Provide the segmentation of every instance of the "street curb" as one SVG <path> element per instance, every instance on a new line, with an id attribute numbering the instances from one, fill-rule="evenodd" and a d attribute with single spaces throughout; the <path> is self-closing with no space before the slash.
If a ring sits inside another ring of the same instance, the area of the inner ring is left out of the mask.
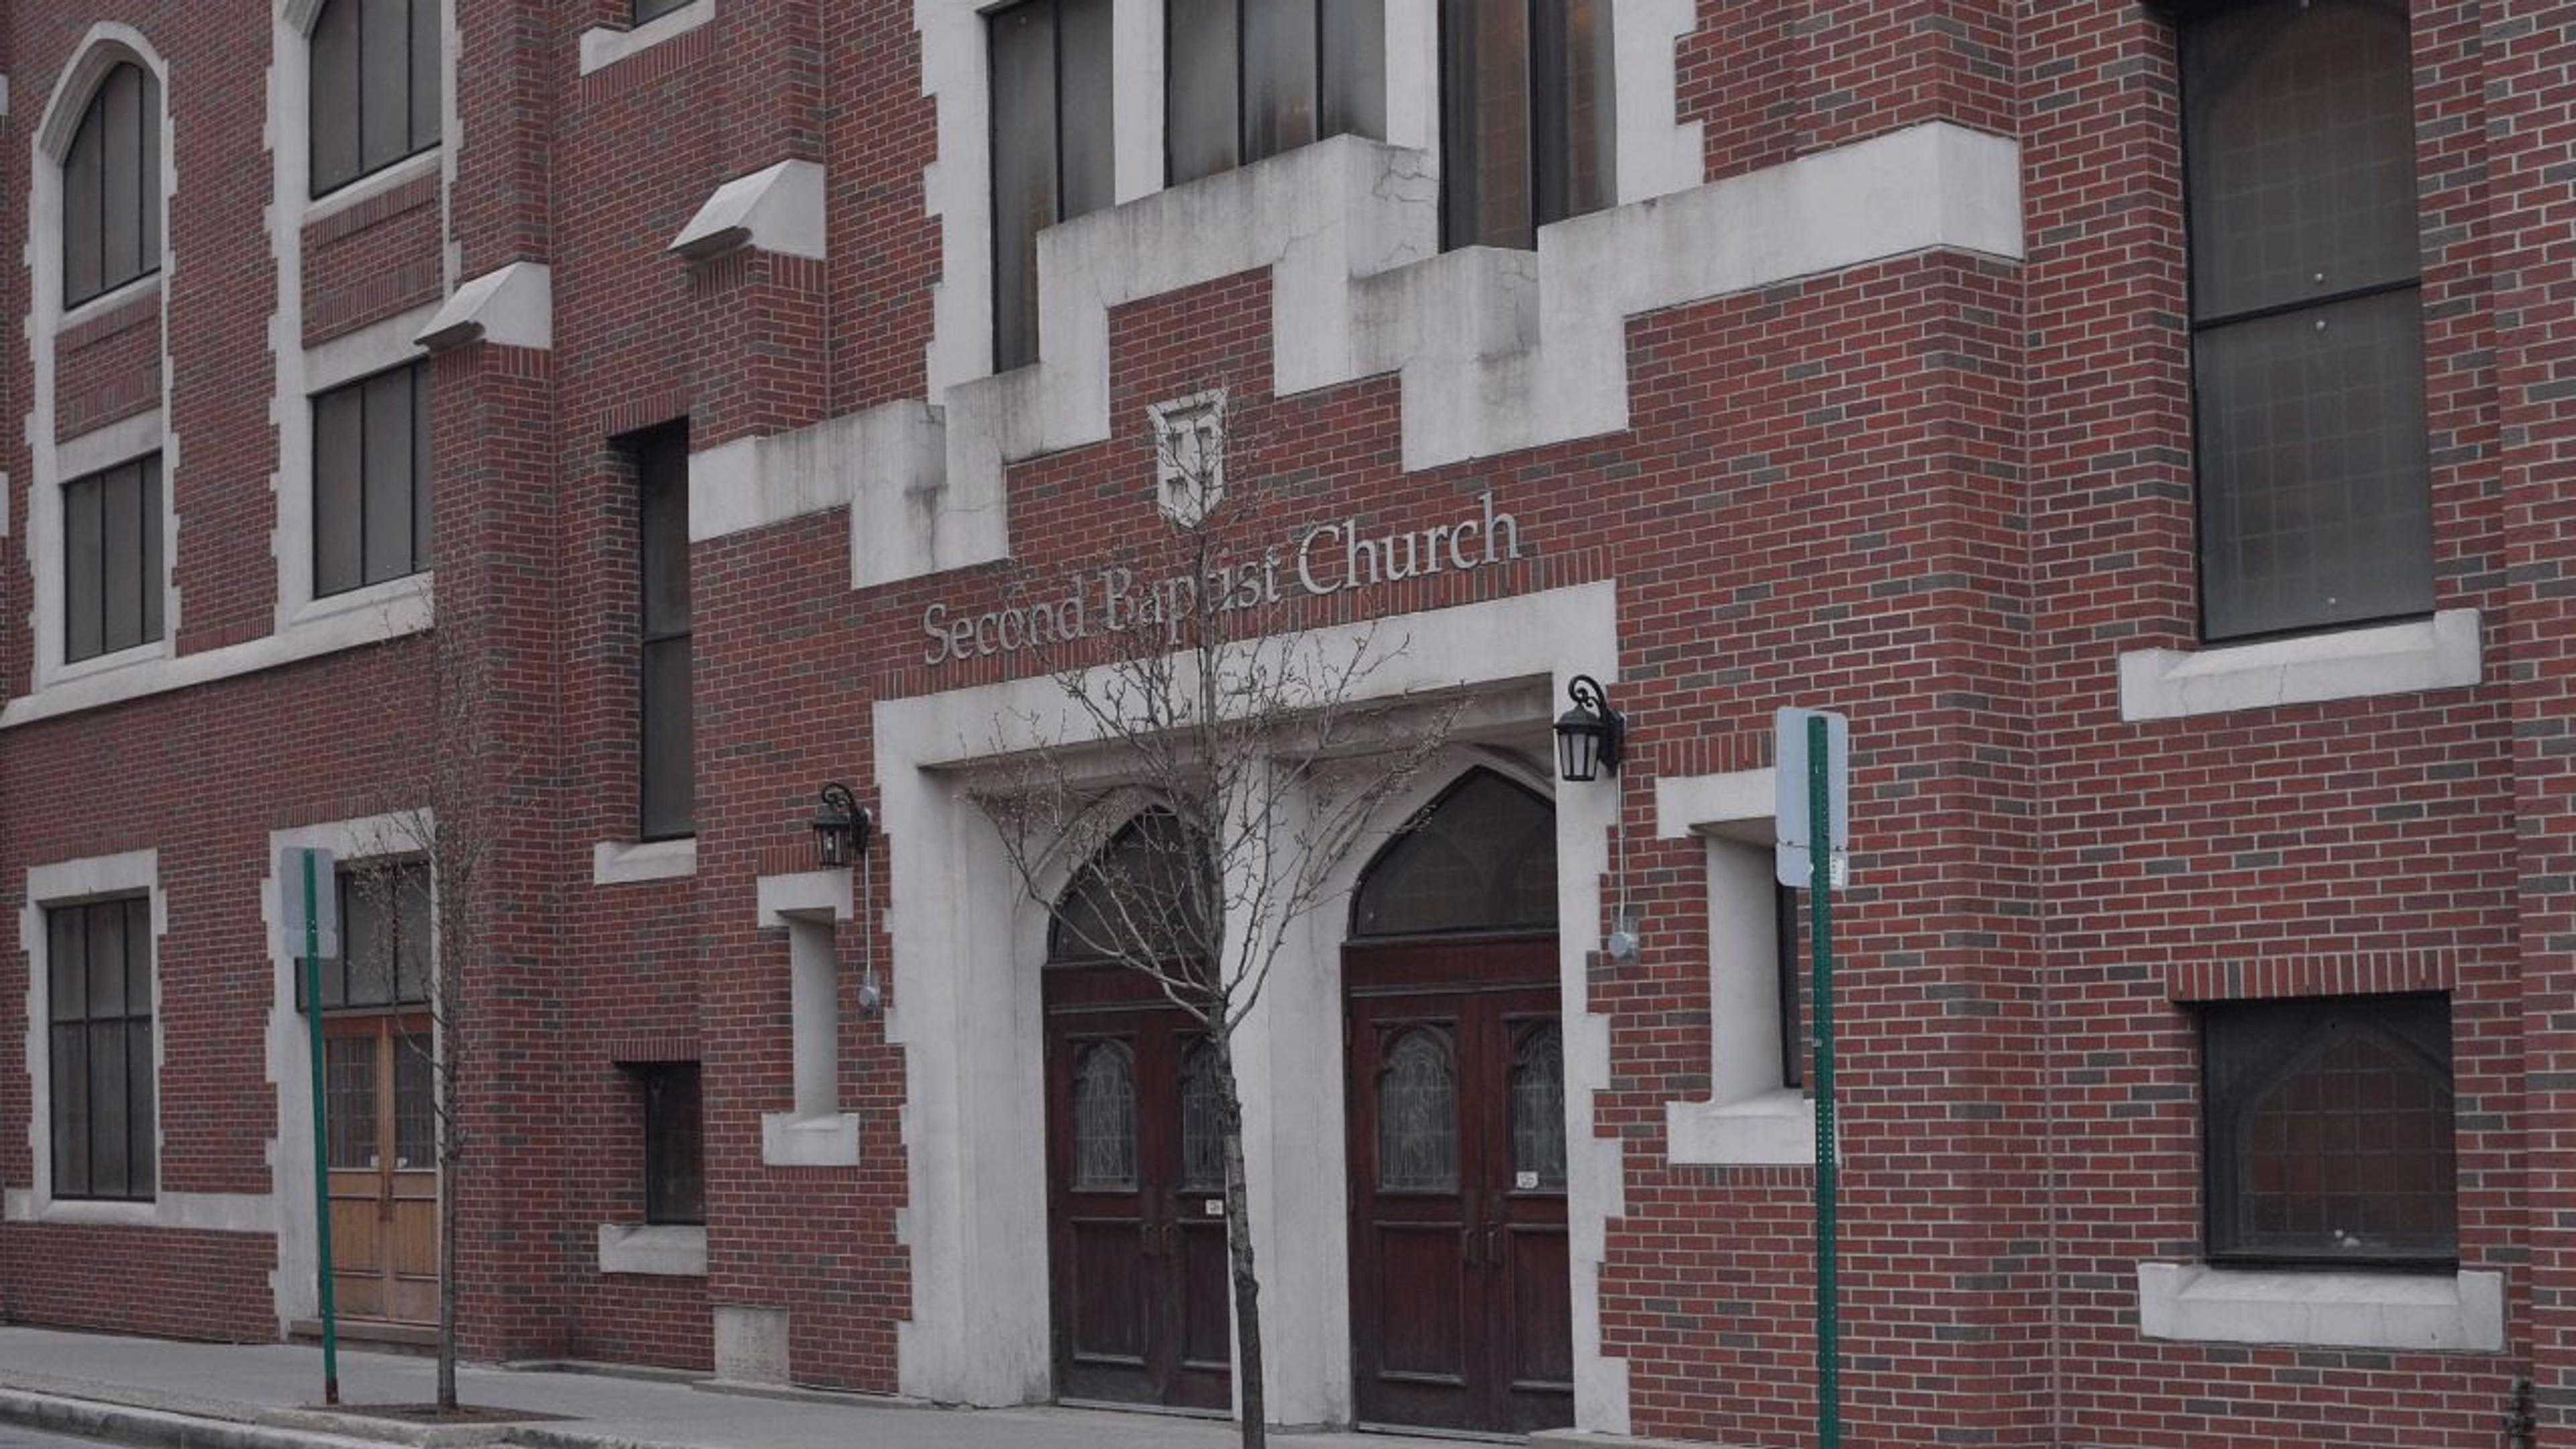
<path id="1" fill-rule="evenodd" d="M 385 1441 L 309 1431 L 270 1424 L 209 1418 L 94 1400 L 0 1388 L 0 1421 L 52 1432 L 107 1439 L 151 1449 L 380 1449 Z"/>

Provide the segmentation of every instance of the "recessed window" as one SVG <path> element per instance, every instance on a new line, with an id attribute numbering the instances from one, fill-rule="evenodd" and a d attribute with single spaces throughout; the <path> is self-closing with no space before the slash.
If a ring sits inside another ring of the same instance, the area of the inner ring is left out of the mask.
<path id="1" fill-rule="evenodd" d="M 47 909 L 47 987 L 52 1191 L 56 1198 L 147 1200 L 155 1196 L 156 1144 L 151 915 L 148 899 L 138 897 Z"/>
<path id="2" fill-rule="evenodd" d="M 1383 0 L 1173 0 L 1167 9 L 1167 179 L 1177 185 L 1346 132 L 1381 138 L 1384 132 L 1385 73 Z"/>
<path id="3" fill-rule="evenodd" d="M 2205 637 L 2220 640 L 2426 614 L 2434 605 L 2410 44 L 2406 6 L 2399 0 L 2265 0 L 2188 16 L 2179 34 L 2189 218 L 2202 610 Z"/>
<path id="4" fill-rule="evenodd" d="M 314 595 L 321 597 L 414 574 L 430 566 L 430 432 L 428 368 L 418 363 L 316 395 L 314 402 Z"/>
<path id="5" fill-rule="evenodd" d="M 688 527 L 688 432 L 684 424 L 647 433 L 634 448 L 639 486 L 639 822 L 641 838 L 651 840 L 688 836 L 694 832 L 694 762 L 692 621 Z"/>
<path id="6" fill-rule="evenodd" d="M 110 70 L 88 103 L 63 162 L 63 305 L 71 307 L 158 271 L 161 263 L 160 109 L 157 82 L 139 66 L 124 62 Z"/>
<path id="7" fill-rule="evenodd" d="M 162 462 L 157 454 L 69 482 L 63 489 L 65 567 L 64 660 L 71 663 L 149 643 L 163 637 L 162 520 Z"/>
<path id="8" fill-rule="evenodd" d="M 2208 1250 L 2211 1259 L 2302 1263 L 2451 1265 L 2458 1255 L 2449 1001 L 2439 995 L 2217 1004 L 2203 1009 Z"/>
<path id="9" fill-rule="evenodd" d="M 1009 370 L 1035 361 L 1038 354 L 1037 237 L 1045 228 L 1111 204 L 1114 198 L 1112 139 L 1111 0 L 1027 0 L 988 16 L 992 129 L 996 370 Z"/>
<path id="10" fill-rule="evenodd" d="M 635 0 L 633 11 L 633 23 L 639 25 L 685 8 L 693 0 Z"/>
<path id="11" fill-rule="evenodd" d="M 322 1004 L 326 1012 L 426 1005 L 430 1001 L 432 962 L 431 870 L 424 861 L 374 862 L 339 871 L 334 879 L 342 944 L 340 957 L 320 962 Z M 296 972 L 296 1009 L 306 1009 L 305 973 L 299 961 Z"/>
<path id="12" fill-rule="evenodd" d="M 311 193 L 317 197 L 440 144 L 442 132 L 440 0 L 327 0 L 316 18 L 310 38 L 310 112 Z"/>
<path id="13" fill-rule="evenodd" d="M 1612 205 L 1616 194 L 1612 7 L 1609 0 L 1441 0 L 1444 246 L 1533 247 L 1539 226 Z"/>
<path id="14" fill-rule="evenodd" d="M 645 1216 L 648 1224 L 702 1225 L 706 1221 L 701 1071 L 697 1063 L 667 1063 L 638 1068 L 644 1095 L 645 1155 Z"/>

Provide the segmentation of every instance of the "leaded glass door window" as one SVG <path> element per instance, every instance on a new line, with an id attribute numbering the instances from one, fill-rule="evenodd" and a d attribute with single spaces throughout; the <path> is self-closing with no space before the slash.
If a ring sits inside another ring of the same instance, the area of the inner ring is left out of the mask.
<path id="1" fill-rule="evenodd" d="M 1551 1021 L 1521 1029 L 1509 1087 L 1513 1179 L 1514 1191 L 1562 1191 L 1566 1184 L 1567 1161 L 1561 1027 Z"/>
<path id="2" fill-rule="evenodd" d="M 1124 1191 L 1136 1188 L 1136 1138 L 1134 1060 L 1132 1050 L 1122 1042 L 1096 1042 L 1084 1048 L 1075 1075 L 1073 1099 L 1074 1188 L 1078 1191 Z"/>
<path id="3" fill-rule="evenodd" d="M 1378 1081 L 1378 1188 L 1387 1192 L 1454 1192 L 1458 1184 L 1457 1089 L 1455 1069 L 1447 1041 L 1432 1028 L 1419 1028 L 1402 1033 L 1390 1046 Z"/>

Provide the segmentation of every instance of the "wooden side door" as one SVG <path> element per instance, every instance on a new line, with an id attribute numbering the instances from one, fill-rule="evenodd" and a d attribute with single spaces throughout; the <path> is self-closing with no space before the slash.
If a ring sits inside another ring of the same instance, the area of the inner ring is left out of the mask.
<path id="1" fill-rule="evenodd" d="M 1062 1398 L 1224 1411 L 1231 1406 L 1231 1327 L 1220 1160 L 1216 1154 L 1203 1044 L 1188 1017 L 1150 993 L 1150 985 L 1117 967 L 1049 970 L 1046 1044 L 1051 1283 L 1057 1394 Z"/>
<path id="2" fill-rule="evenodd" d="M 1353 949 L 1346 958 L 1353 1226 L 1353 1335 L 1359 1416 L 1366 1423 L 1487 1433 L 1526 1433 L 1572 1423 L 1572 1308 L 1567 1234 L 1562 1046 L 1551 939 Z"/>
<path id="3" fill-rule="evenodd" d="M 325 1023 L 325 1083 L 329 1151 L 335 1293 L 339 1314 L 352 1319 L 415 1324 L 435 1323 L 438 1303 L 436 1220 L 439 1184 L 435 1158 L 434 1078 L 428 1053 L 431 1026 L 427 1017 L 372 1016 L 332 1018 Z"/>

